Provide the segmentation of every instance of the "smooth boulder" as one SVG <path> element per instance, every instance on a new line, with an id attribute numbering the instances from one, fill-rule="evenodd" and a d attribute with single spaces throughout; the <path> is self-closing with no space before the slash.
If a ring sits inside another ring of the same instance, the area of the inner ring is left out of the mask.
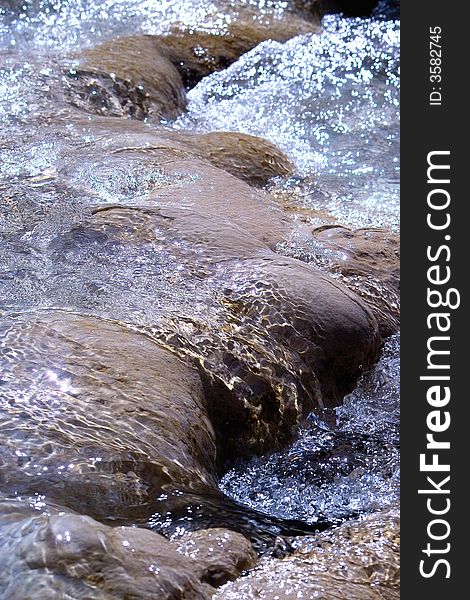
<path id="1" fill-rule="evenodd" d="M 200 80 L 212 73 L 223 70 L 229 66 L 241 56 L 254 48 L 263 41 L 270 40 L 284 42 L 296 36 L 320 31 L 320 23 L 318 11 L 308 12 L 308 18 L 290 11 L 283 11 L 280 16 L 274 11 L 266 10 L 262 13 L 253 7 L 237 7 L 233 3 L 228 11 L 230 15 L 227 26 L 220 28 L 216 23 L 210 28 L 210 20 L 197 29 L 180 28 L 176 23 L 171 32 L 165 35 L 155 36 L 161 49 L 179 71 L 187 89 L 194 87 Z"/>
<path id="2" fill-rule="evenodd" d="M 342 226 L 322 226 L 312 230 L 311 235 L 314 242 L 313 252 L 318 255 L 325 270 L 339 276 L 341 281 L 359 296 L 370 306 L 379 322 L 382 335 L 386 337 L 396 332 L 399 327 L 400 311 L 400 254 L 399 237 L 396 233 L 380 228 L 364 228 L 355 230 Z"/>
<path id="3" fill-rule="evenodd" d="M 195 573 L 200 580 L 217 587 L 236 579 L 244 571 L 254 567 L 258 559 L 249 541 L 239 533 L 221 528 L 213 528 L 184 533 L 182 536 L 177 537 L 171 542 L 178 552 L 195 561 Z"/>
<path id="4" fill-rule="evenodd" d="M 40 494 L 65 507 L 102 519 L 117 519 L 123 522 L 145 520 L 152 511 L 154 499 L 166 491 L 178 489 L 200 490 L 215 487 L 215 435 L 205 409 L 204 390 L 197 370 L 184 364 L 173 354 L 144 335 L 116 322 L 53 310 L 33 316 L 26 314 L 3 322 L 0 345 L 4 359 L 3 364 L 0 431 L 3 442 L 0 452 L 0 475 L 4 493 L 24 495 Z"/>
<path id="5" fill-rule="evenodd" d="M 201 205 L 197 195 L 191 195 L 191 204 L 167 202 L 161 196 L 155 197 L 155 209 L 147 201 L 146 206 L 119 206 L 98 208 L 87 226 L 98 236 L 115 240 L 130 248 L 157 245 L 160 253 L 166 247 L 180 266 L 178 279 L 173 278 L 173 284 L 184 286 L 176 296 L 182 321 L 162 321 L 174 334 L 155 327 L 152 334 L 174 351 L 196 360 L 202 378 L 209 416 L 216 432 L 219 459 L 269 450 L 284 445 L 292 436 L 297 427 L 310 410 L 334 406 L 351 390 L 362 371 L 376 360 L 381 341 L 375 317 L 362 300 L 345 287 L 307 264 L 275 254 L 265 242 L 261 229 L 266 223 L 244 220 L 249 215 L 235 214 L 236 205 L 231 204 L 223 218 L 215 198 L 203 195 Z M 194 313 L 194 303 L 184 290 L 193 288 L 192 280 L 200 293 L 206 293 L 206 313 Z"/>
<path id="6" fill-rule="evenodd" d="M 213 132 L 193 136 L 181 134 L 180 141 L 202 158 L 253 186 L 260 187 L 267 185 L 275 176 L 284 178 L 293 175 L 294 167 L 285 154 L 269 141 L 259 137 L 236 132 Z"/>
<path id="7" fill-rule="evenodd" d="M 263 138 L 238 132 L 226 131 L 203 133 L 196 133 L 185 131 L 176 131 L 169 128 L 153 126 L 149 128 L 134 120 L 113 119 L 108 117 L 95 118 L 92 123 L 75 115 L 68 120 L 78 131 L 89 131 L 98 136 L 109 138 L 107 152 L 111 151 L 117 162 L 118 157 L 129 155 L 131 167 L 133 161 L 138 160 L 146 167 L 145 162 L 149 162 L 148 168 L 152 168 L 150 157 L 154 157 L 154 166 L 160 160 L 162 168 L 176 158 L 187 163 L 196 160 L 203 178 L 204 176 L 204 163 L 222 169 L 253 187 L 264 187 L 274 178 L 285 178 L 293 175 L 294 167 L 288 157 L 273 143 Z M 103 152 L 98 157 L 103 162 Z"/>
<path id="8" fill-rule="evenodd" d="M 173 545 L 161 536 L 148 530 L 131 527 L 110 527 L 102 524 L 89 517 L 65 511 L 54 505 L 41 505 L 30 507 L 26 502 L 4 499 L 0 504 L 0 596 L 12 600 L 62 600 L 66 598 L 93 600 L 203 600 L 211 598 L 215 590 L 198 578 L 199 563 L 177 551 Z"/>

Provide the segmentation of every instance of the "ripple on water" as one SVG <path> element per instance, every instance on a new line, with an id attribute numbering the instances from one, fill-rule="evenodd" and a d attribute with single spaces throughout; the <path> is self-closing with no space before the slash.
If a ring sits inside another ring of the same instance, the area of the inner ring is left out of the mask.
<path id="1" fill-rule="evenodd" d="M 48 123 L 45 114 L 56 109 L 49 96 L 60 83 L 63 58 L 54 62 L 46 54 L 52 50 L 61 53 L 126 33 L 165 33 L 174 22 L 223 32 L 232 17 L 219 11 L 220 1 L 105 0 L 98 4 L 89 0 L 54 2 L 50 0 L 10 1 L 0 7 L 0 45 L 3 49 L 0 73 L 0 122 L 15 128 L 0 129 L 0 235 L 0 280 L 3 311 L 58 306 L 146 324 L 160 320 L 162 312 L 182 321 L 181 316 L 214 326 L 219 288 L 224 281 L 199 278 L 197 249 L 185 247 L 164 230 L 155 229 L 155 244 L 141 240 L 113 238 L 112 234 L 88 227 L 91 205 L 136 202 L 150 192 L 191 182 L 192 174 L 169 177 L 157 166 L 142 170 L 138 160 L 108 155 L 109 142 L 97 146 L 98 135 L 76 130 L 70 123 L 57 130 Z M 264 42 L 225 71 L 206 78 L 190 94 L 189 112 L 175 124 L 176 129 L 241 131 L 271 139 L 296 162 L 297 175 L 287 186 L 300 185 L 302 206 L 323 211 L 355 226 L 398 226 L 398 163 L 399 23 L 329 17 L 324 20 L 324 34 L 297 37 L 284 44 Z M 314 524 L 319 515 L 329 518 L 386 507 L 398 497 L 398 336 L 388 341 L 381 362 L 337 411 L 335 428 L 315 418 L 286 453 L 270 455 L 237 465 L 224 476 L 220 488 L 237 502 L 281 518 L 298 518 Z M 258 5 L 283 12 L 287 2 L 241 0 L 237 6 Z M 267 348 L 265 328 L 257 324 L 248 330 L 250 341 L 257 330 L 261 347 Z M 279 356 L 273 351 L 273 364 L 280 364 Z"/>

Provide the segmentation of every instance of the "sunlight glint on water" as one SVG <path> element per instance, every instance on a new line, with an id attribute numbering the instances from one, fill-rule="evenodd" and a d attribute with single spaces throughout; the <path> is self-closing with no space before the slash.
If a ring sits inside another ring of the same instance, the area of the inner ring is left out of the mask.
<path id="1" fill-rule="evenodd" d="M 179 119 L 176 126 L 200 131 L 235 130 L 268 138 L 284 150 L 294 161 L 299 177 L 307 179 L 308 191 L 304 198 L 305 205 L 326 210 L 341 222 L 359 226 L 375 226 L 398 227 L 399 205 L 399 26 L 396 22 L 344 19 L 334 16 L 323 19 L 324 33 L 297 37 L 284 44 L 270 41 L 264 42 L 223 72 L 210 75 L 189 92 L 189 112 Z"/>
<path id="2" fill-rule="evenodd" d="M 190 298 L 192 317 L 207 318 L 209 293 L 200 285 L 189 289 L 184 272 L 174 275 L 172 253 L 127 245 L 125 252 L 112 240 L 101 246 L 92 235 L 70 234 L 69 229 L 84 218 L 91 203 L 136 202 L 150 188 L 166 183 L 158 170 L 141 171 L 114 158 L 108 162 L 90 152 L 85 160 L 77 148 L 93 148 L 94 135 L 78 134 L 71 123 L 60 135 L 39 120 L 49 106 L 48 90 L 58 83 L 56 69 L 65 63 L 67 53 L 119 35 L 166 32 L 178 21 L 191 28 L 204 23 L 210 31 L 224 30 L 230 22 L 230 14 L 219 14 L 217 2 L 130 0 L 55 2 L 51 0 L 8 1 L 0 7 L 0 125 L 0 191 L 4 193 L 0 229 L 6 241 L 0 241 L 0 260 L 3 290 L 2 310 L 20 310 L 61 304 L 79 311 L 92 308 L 120 319 L 130 314 L 146 323 L 159 319 L 154 297 L 173 307 L 176 319 Z M 344 225 L 398 227 L 399 157 L 399 24 L 395 22 L 346 19 L 337 16 L 324 18 L 324 34 L 297 37 L 284 44 L 266 41 L 224 71 L 204 79 L 189 95 L 189 111 L 173 126 L 177 129 L 203 131 L 228 130 L 241 131 L 268 138 L 282 148 L 295 163 L 297 173 L 285 187 L 300 186 L 303 206 L 324 211 Z M 314 522 L 318 515 L 333 517 L 381 509 L 396 500 L 398 493 L 398 338 L 390 339 L 380 364 L 335 413 L 340 428 L 337 432 L 316 418 L 303 430 L 298 441 L 285 452 L 238 465 L 224 476 L 220 488 L 239 502 L 272 515 Z M 58 171 L 71 173 L 77 185 L 74 194 L 54 181 Z M 275 4 L 281 13 L 286 3 L 243 0 L 238 5 Z M 112 286 L 102 283 L 111 279 L 107 264 L 120 271 Z M 176 293 L 186 287 L 188 299 Z"/>
<path id="3" fill-rule="evenodd" d="M 374 512 L 394 504 L 398 500 L 399 488 L 399 335 L 388 340 L 381 360 L 373 371 L 362 380 L 356 391 L 346 398 L 343 406 L 335 410 L 339 429 L 333 429 L 314 417 L 310 426 L 302 431 L 297 441 L 285 452 L 240 463 L 224 475 L 220 488 L 233 499 L 245 505 L 279 517 L 300 519 L 313 524 L 320 515 L 331 519 L 347 516 L 353 513 Z"/>

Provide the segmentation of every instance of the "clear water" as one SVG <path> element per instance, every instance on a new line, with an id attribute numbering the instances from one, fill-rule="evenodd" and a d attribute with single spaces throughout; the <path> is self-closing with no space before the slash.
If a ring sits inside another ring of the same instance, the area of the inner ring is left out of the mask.
<path id="1" fill-rule="evenodd" d="M 313 416 L 309 425 L 302 430 L 297 441 L 286 451 L 240 463 L 226 473 L 219 486 L 228 496 L 244 505 L 281 518 L 294 518 L 315 524 L 319 517 L 334 519 L 348 516 L 352 513 L 367 513 L 383 509 L 397 502 L 399 495 L 399 334 L 388 339 L 381 359 L 372 372 L 364 376 L 356 390 L 345 399 L 344 404 L 334 412 L 335 427 Z"/>
<path id="2" fill-rule="evenodd" d="M 399 22 L 351 19 L 331 15 L 323 20 L 323 34 L 297 37 L 284 44 L 269 41 L 261 44 L 223 72 L 208 76 L 189 92 L 189 111 L 176 122 L 175 127 L 200 131 L 231 130 L 262 136 L 276 143 L 296 165 L 296 176 L 283 185 L 283 191 L 295 194 L 296 209 L 312 209 L 311 223 L 333 220 L 358 227 L 381 226 L 397 230 L 399 223 Z M 374 372 L 365 377 L 357 389 L 336 412 L 334 427 L 316 419 L 300 433 L 299 439 L 285 452 L 240 463 L 223 476 L 220 487 L 228 496 L 244 505 L 281 518 L 296 518 L 313 524 L 319 517 L 334 518 L 382 509 L 397 501 L 399 492 L 399 336 L 390 339 Z"/>
<path id="3" fill-rule="evenodd" d="M 161 229 L 162 246 L 118 240 L 80 227 L 88 222 L 92 206 L 120 203 L 144 204 L 148 193 L 156 189 L 188 188 L 198 175 L 190 172 L 169 176 L 149 160 L 143 166 L 110 151 L 131 143 L 148 144 L 155 129 L 151 124 L 124 123 L 99 126 L 89 117 L 79 118 L 71 113 L 62 95 L 62 70 L 75 50 L 121 34 L 167 32 L 175 25 L 223 32 L 241 5 L 252 5 L 280 16 L 290 3 L 263 1 L 225 2 L 222 14 L 220 2 L 111 0 L 95 1 L 9 0 L 0 6 L 0 322 L 3 314 L 54 307 L 95 314 L 143 326 L 159 323 L 162 316 L 183 317 L 189 331 L 192 323 L 212 324 L 222 313 L 212 305 L 223 279 L 208 278 L 205 284 L 193 274 L 195 251 Z M 223 72 L 204 79 L 189 94 L 189 111 L 176 122 L 165 124 L 175 130 L 206 131 L 233 130 L 259 135 L 276 143 L 292 159 L 297 171 L 288 183 L 278 183 L 275 191 L 293 205 L 293 218 L 331 220 L 355 226 L 382 226 L 397 230 L 399 221 L 399 23 L 392 21 L 346 19 L 336 16 L 324 18 L 322 35 L 299 36 L 286 43 L 264 42 Z M 234 465 L 221 480 L 221 490 L 238 503 L 274 516 L 314 522 L 318 516 L 333 517 L 378 510 L 394 502 L 398 494 L 398 425 L 399 337 L 388 340 L 381 361 L 335 414 L 309 422 L 293 445 L 284 452 Z"/>
<path id="4" fill-rule="evenodd" d="M 104 0 L 100 2 L 93 0 L 4 0 L 0 6 L 0 16 L 4 19 L 0 23 L 0 47 L 11 48 L 33 49 L 46 52 L 52 49 L 73 50 L 115 37 L 140 33 L 151 34 L 161 34 L 179 28 L 217 32 L 224 32 L 242 10 L 251 9 L 255 18 L 261 21 L 267 17 L 280 18 L 294 3 L 290 0 Z"/>

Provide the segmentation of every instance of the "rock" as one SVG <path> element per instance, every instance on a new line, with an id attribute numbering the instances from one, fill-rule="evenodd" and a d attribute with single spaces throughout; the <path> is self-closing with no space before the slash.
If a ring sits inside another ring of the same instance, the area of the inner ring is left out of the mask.
<path id="1" fill-rule="evenodd" d="M 171 34 L 163 36 L 156 36 L 159 45 L 179 71 L 183 79 L 186 88 L 192 88 L 204 77 L 214 72 L 225 69 L 242 55 L 264 41 L 269 40 L 284 42 L 296 36 L 320 31 L 318 11 L 313 11 L 309 14 L 310 20 L 286 11 L 280 16 L 268 11 L 262 14 L 252 7 L 244 7 L 237 10 L 232 2 L 230 9 L 223 10 L 230 15 L 227 26 L 221 30 L 214 30 L 207 25 L 210 30 L 179 30 L 176 26 Z"/>
<path id="2" fill-rule="evenodd" d="M 214 178 L 205 189 L 200 179 L 152 196 L 139 206 L 100 206 L 78 224 L 52 238 L 47 254 L 60 275 L 51 305 L 81 304 L 81 311 L 98 311 L 107 319 L 76 315 L 61 311 L 14 317 L 6 323 L 1 346 L 8 350 L 0 431 L 5 442 L 1 452 L 3 488 L 10 493 L 45 494 L 57 503 L 97 518 L 142 522 L 152 513 L 156 497 L 177 490 L 202 494 L 215 487 L 215 472 L 229 459 L 281 448 L 292 439 L 299 424 L 310 411 L 338 404 L 360 375 L 376 358 L 381 342 L 375 318 L 360 298 L 310 265 L 277 255 L 267 245 L 273 229 L 255 218 L 259 211 L 251 195 L 231 197 L 246 185 L 211 166 L 210 171 L 220 182 L 220 191 L 213 195 Z M 132 322 L 146 301 L 147 323 Z"/>
<path id="3" fill-rule="evenodd" d="M 67 71 L 68 94 L 72 103 L 82 109 L 101 115 L 126 116 L 138 119 L 173 119 L 182 113 L 186 105 L 186 100 L 182 80 L 176 68 L 160 50 L 160 44 L 151 36 L 142 35 L 115 39 L 83 52 L 78 58 L 78 66 Z"/>
<path id="4" fill-rule="evenodd" d="M 147 171 L 152 182 L 143 192 L 147 205 L 195 209 L 211 218 L 228 221 L 243 229 L 271 249 L 286 235 L 288 221 L 283 212 L 268 194 L 258 191 L 236 177 L 198 157 L 194 152 L 201 155 L 210 154 L 215 162 L 226 164 L 231 162 L 228 152 L 222 152 L 222 159 L 214 156 L 220 139 L 229 147 L 236 146 L 237 134 L 201 136 L 178 135 L 173 132 L 152 132 L 139 135 L 132 133 L 127 140 L 126 129 L 110 129 L 109 140 L 97 146 L 94 154 L 90 148 L 88 159 L 88 172 L 83 176 L 82 156 L 69 160 L 60 171 L 60 176 L 68 186 L 83 187 L 83 191 L 94 192 L 89 185 L 90 180 L 98 184 L 103 177 L 106 185 L 110 186 L 108 174 L 110 165 L 114 165 L 116 175 L 112 183 L 118 180 L 120 171 L 125 171 L 123 186 L 129 182 L 129 171 L 134 170 L 142 179 Z M 232 159 L 234 164 L 246 167 L 248 176 L 254 176 L 257 168 L 264 177 L 269 177 L 273 172 L 268 165 L 271 144 L 261 142 L 258 154 L 253 153 L 253 167 L 249 166 L 252 139 L 248 144 L 243 144 Z M 127 203 L 134 190 L 122 190 L 113 188 L 109 190 L 114 196 L 121 196 Z M 273 150 L 273 162 L 283 160 L 283 154 Z M 86 130 L 94 133 L 99 131 L 91 124 Z M 201 149 L 198 143 L 202 137 Z"/>
<path id="5" fill-rule="evenodd" d="M 271 558 L 262 560 L 259 565 L 246 576 L 221 587 L 214 596 L 214 600 L 233 600 L 262 598 L 266 600 L 289 600 L 294 597 L 311 598 L 322 600 L 398 600 L 400 596 L 399 589 L 399 546 L 400 540 L 398 507 L 366 517 L 359 521 L 344 524 L 335 530 L 322 533 L 314 538 L 299 538 L 296 544 L 298 548 L 294 554 L 281 560 Z"/>
<path id="6" fill-rule="evenodd" d="M 292 5 L 290 9 L 294 11 L 298 14 L 304 15 L 307 18 L 312 18 L 312 14 L 316 18 L 320 18 L 323 14 L 323 0 L 291 0 L 287 5 Z"/>
<path id="7" fill-rule="evenodd" d="M 195 573 L 198 579 L 215 587 L 219 587 L 229 581 L 235 580 L 242 572 L 253 567 L 257 562 L 257 556 L 250 543 L 243 535 L 227 529 L 216 528 L 185 533 L 179 537 L 175 538 L 172 542 L 178 552 L 194 560 L 197 565 Z"/>
<path id="8" fill-rule="evenodd" d="M 283 152 L 270 142 L 258 137 L 246 134 L 234 132 L 215 132 L 190 136 L 182 134 L 179 140 L 200 157 L 205 159 L 215 166 L 221 168 L 251 185 L 260 187 L 265 186 L 273 177 L 286 177 L 292 175 L 294 171 L 293 165 Z"/>
<path id="9" fill-rule="evenodd" d="M 149 120 L 174 119 L 182 113 L 186 106 L 184 86 L 191 88 L 201 79 L 213 72 L 224 69 L 240 57 L 263 41 L 270 39 L 282 42 L 298 35 L 320 31 L 318 13 L 309 21 L 288 11 L 258 10 L 251 7 L 237 8 L 231 3 L 220 10 L 227 15 L 227 25 L 210 29 L 210 15 L 200 29 L 183 30 L 176 22 L 168 35 L 136 35 L 114 39 L 81 53 L 77 58 L 77 64 L 66 73 L 66 89 L 69 101 L 80 108 L 96 114 Z M 213 15 L 215 22 L 220 21 L 220 11 Z"/>
<path id="10" fill-rule="evenodd" d="M 76 118 L 68 121 L 95 133 L 112 134 L 118 137 L 110 141 L 111 151 L 115 154 L 120 154 L 123 158 L 128 155 L 131 162 L 138 160 L 145 166 L 146 161 L 149 168 L 155 167 L 158 159 L 162 167 L 178 158 L 188 164 L 196 158 L 203 180 L 205 169 L 201 161 L 208 162 L 253 186 L 265 186 L 273 177 L 286 177 L 293 174 L 293 165 L 283 152 L 272 143 L 256 136 L 235 132 L 217 132 L 198 134 L 161 128 L 139 128 L 140 123 L 107 118 L 95 119 L 93 123 L 84 122 Z M 237 185 L 237 189 L 246 196 L 248 188 Z M 99 160 L 103 161 L 103 153 L 99 153 Z M 272 212 L 274 212 L 274 203 L 270 202 Z"/>
<path id="11" fill-rule="evenodd" d="M 0 411 L 0 433 L 3 441 L 0 453 L 0 476 L 4 493 L 24 495 L 43 494 L 58 504 L 101 519 L 142 520 L 152 513 L 152 500 L 165 490 L 182 489 L 196 490 L 214 486 L 215 445 L 213 428 L 206 415 L 202 384 L 198 373 L 144 335 L 111 321 L 56 311 L 32 316 L 24 315 L 3 322 L 0 344 L 5 356 Z"/>
<path id="12" fill-rule="evenodd" d="M 352 230 L 342 226 L 324 226 L 313 229 L 312 234 L 315 245 L 315 253 L 320 257 L 323 268 L 340 276 L 340 280 L 363 299 L 371 308 L 380 324 L 381 334 L 386 337 L 396 332 L 399 328 L 400 270 L 399 238 L 397 234 L 380 228 L 372 228 Z"/>
<path id="13" fill-rule="evenodd" d="M 61 306 L 75 312 L 93 313 L 139 328 L 159 346 L 182 358 L 191 372 L 198 370 L 206 414 L 214 429 L 217 447 L 216 468 L 221 468 L 225 460 L 281 448 L 290 441 L 300 423 L 310 411 L 338 405 L 345 394 L 351 391 L 359 375 L 376 361 L 382 340 L 376 318 L 365 302 L 332 277 L 294 258 L 282 257 L 276 252 L 288 229 L 287 217 L 270 196 L 191 154 L 183 143 L 175 142 L 176 132 L 156 131 L 137 122 L 109 118 L 81 119 L 69 124 L 78 140 L 84 133 L 94 141 L 86 146 L 86 161 L 81 148 L 67 156 L 57 174 L 55 185 L 97 205 L 92 211 L 84 207 L 69 225 L 61 221 L 60 226 L 46 234 L 49 280 L 41 282 L 42 306 Z M 193 452 L 190 473 L 200 460 Z M 175 485 L 184 485 L 180 473 L 175 474 Z M 122 354 L 118 354 L 118 364 L 123 362 Z M 211 470 L 203 463 L 205 474 Z"/>
<path id="14" fill-rule="evenodd" d="M 172 279 L 173 295 L 180 321 L 171 321 L 172 334 L 153 327 L 153 333 L 164 345 L 185 356 L 197 359 L 204 387 L 208 413 L 216 431 L 219 460 L 280 447 L 290 439 L 296 427 L 311 409 L 337 405 L 344 394 L 351 390 L 362 370 L 373 363 L 379 350 L 381 341 L 374 316 L 362 301 L 345 287 L 308 265 L 296 260 L 278 256 L 268 248 L 262 234 L 253 221 L 238 222 L 240 213 L 232 203 L 223 218 L 218 203 L 224 196 L 191 195 L 191 205 L 175 207 L 175 193 L 168 204 L 158 197 L 161 208 L 139 207 L 108 207 L 97 210 L 87 227 L 95 228 L 94 236 L 118 240 L 128 246 L 157 243 L 160 248 L 167 248 L 179 266 L 179 279 Z M 194 287 L 206 293 L 206 314 L 194 314 L 192 297 L 185 292 Z"/>
<path id="15" fill-rule="evenodd" d="M 90 517 L 74 514 L 49 505 L 42 513 L 17 500 L 4 500 L 0 505 L 0 567 L 2 574 L 0 585 L 0 595 L 11 600 L 61 600 L 65 598 L 84 598 L 92 600 L 152 600 L 156 598 L 163 600 L 202 600 L 211 598 L 215 589 L 200 581 L 196 573 L 201 570 L 198 563 L 176 551 L 174 547 L 161 536 L 148 530 L 129 527 L 110 527 L 99 523 Z"/>

